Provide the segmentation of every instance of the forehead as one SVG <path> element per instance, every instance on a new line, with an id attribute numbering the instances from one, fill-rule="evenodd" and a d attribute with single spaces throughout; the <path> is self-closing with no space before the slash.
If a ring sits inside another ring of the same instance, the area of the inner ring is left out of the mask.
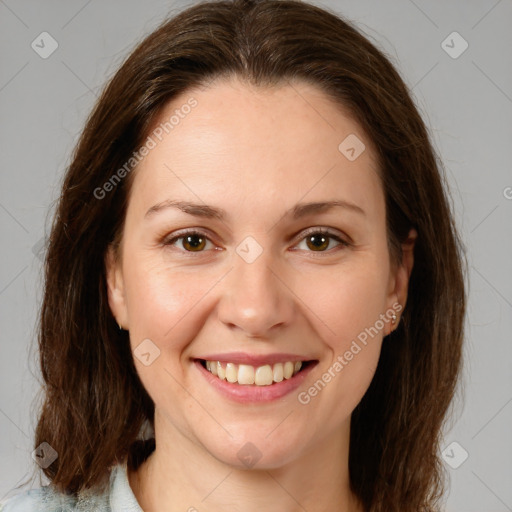
<path id="1" fill-rule="evenodd" d="M 301 200 L 349 199 L 378 214 L 383 205 L 382 191 L 372 144 L 356 122 L 318 88 L 304 82 L 292 82 L 269 88 L 257 87 L 231 79 L 214 82 L 208 87 L 191 89 L 176 97 L 165 106 L 149 133 L 155 144 L 136 169 L 132 197 L 138 209 L 147 208 L 156 202 L 171 199 L 186 199 L 209 204 L 230 205 L 234 207 L 260 208 L 262 212 L 293 204 Z"/>

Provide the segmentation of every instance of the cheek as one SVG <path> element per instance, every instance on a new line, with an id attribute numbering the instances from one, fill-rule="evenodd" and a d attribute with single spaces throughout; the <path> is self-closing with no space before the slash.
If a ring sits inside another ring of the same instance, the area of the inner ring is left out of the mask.
<path id="1" fill-rule="evenodd" d="M 385 275 L 379 265 L 372 265 L 367 263 L 359 269 L 354 266 L 349 270 L 340 268 L 336 273 L 332 271 L 327 275 L 317 275 L 313 286 L 307 279 L 296 293 L 302 297 L 307 297 L 306 303 L 311 310 L 310 319 L 323 342 L 329 354 L 319 370 L 319 377 L 313 387 L 304 390 L 303 403 L 311 401 L 322 402 L 329 414 L 324 421 L 342 420 L 349 416 L 361 399 L 372 381 L 379 360 L 385 324 L 379 315 L 385 313 L 386 285 Z"/>
<path id="2" fill-rule="evenodd" d="M 187 327 L 190 323 L 190 318 L 195 317 L 199 310 L 198 306 L 217 279 L 213 272 L 195 271 L 186 268 L 180 269 L 171 268 L 159 262 L 131 260 L 127 262 L 125 270 L 126 280 L 126 293 L 130 322 L 130 335 L 136 340 L 142 338 L 154 339 L 156 343 L 163 344 L 165 340 L 173 340 L 173 346 L 178 349 L 180 341 L 190 340 L 193 334 Z"/>
<path id="3" fill-rule="evenodd" d="M 130 342 L 137 371 L 145 389 L 162 410 L 173 410 L 190 400 L 190 396 L 180 383 L 185 379 L 183 363 L 186 358 L 187 348 L 200 330 L 203 322 L 205 298 L 218 278 L 217 274 L 213 272 L 171 268 L 155 259 L 132 258 L 125 261 L 125 284 L 129 323 Z M 137 356 L 142 350 L 137 349 L 149 340 L 158 348 L 154 349 L 150 344 L 151 362 L 147 367 Z M 185 425 L 185 421 L 178 415 L 173 422 Z"/>
<path id="4" fill-rule="evenodd" d="M 366 258 L 356 265 L 341 265 L 337 267 L 332 266 L 328 270 L 316 271 L 308 275 L 303 273 L 301 279 L 297 281 L 294 291 L 303 301 L 309 311 L 309 316 L 319 330 L 322 337 L 332 348 L 340 351 L 348 348 L 347 343 L 372 326 L 379 320 L 379 314 L 384 313 L 386 302 L 386 276 L 385 269 L 373 262 L 373 258 Z"/>

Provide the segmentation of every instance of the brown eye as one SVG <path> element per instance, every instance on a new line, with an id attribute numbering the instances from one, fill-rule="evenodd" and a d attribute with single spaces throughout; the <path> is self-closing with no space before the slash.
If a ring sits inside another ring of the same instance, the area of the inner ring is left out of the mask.
<path id="1" fill-rule="evenodd" d="M 306 240 L 307 246 L 314 251 L 324 251 L 329 245 L 330 237 L 326 236 L 323 234 L 317 233 L 319 234 L 307 235 Z"/>
<path id="2" fill-rule="evenodd" d="M 183 249 L 183 252 L 204 252 L 207 243 L 211 243 L 208 238 L 204 233 L 198 232 L 189 232 L 187 233 L 183 233 L 182 235 L 173 237 L 164 242 L 164 245 L 169 246 L 176 246 L 179 250 Z"/>
<path id="3" fill-rule="evenodd" d="M 201 251 L 205 247 L 206 243 L 206 238 L 198 234 L 192 234 L 182 237 L 183 241 L 182 245 L 187 251 L 196 252 Z"/>
<path id="4" fill-rule="evenodd" d="M 309 252 L 323 253 L 321 252 L 331 252 L 331 249 L 341 249 L 342 247 L 346 247 L 350 245 L 349 243 L 345 241 L 336 234 L 332 232 L 316 228 L 317 229 L 310 229 L 302 239 L 297 247 L 300 249 L 300 245 L 304 242 L 306 247 L 302 250 Z M 335 240 L 335 245 L 330 244 Z"/>

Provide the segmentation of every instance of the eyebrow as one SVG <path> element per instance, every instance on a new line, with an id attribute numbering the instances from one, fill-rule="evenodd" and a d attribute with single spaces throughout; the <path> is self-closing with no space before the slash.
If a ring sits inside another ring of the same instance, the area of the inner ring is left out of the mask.
<path id="1" fill-rule="evenodd" d="M 228 218 L 227 212 L 221 208 L 211 206 L 204 204 L 195 203 L 186 201 L 168 200 L 154 205 L 146 211 L 145 219 L 165 209 L 174 208 L 193 216 L 203 218 L 211 218 L 223 221 Z M 334 200 L 331 201 L 300 203 L 285 212 L 284 216 L 291 216 L 294 220 L 316 213 L 324 213 L 338 207 L 344 208 L 364 216 L 367 215 L 362 208 L 355 204 L 344 200 Z"/>

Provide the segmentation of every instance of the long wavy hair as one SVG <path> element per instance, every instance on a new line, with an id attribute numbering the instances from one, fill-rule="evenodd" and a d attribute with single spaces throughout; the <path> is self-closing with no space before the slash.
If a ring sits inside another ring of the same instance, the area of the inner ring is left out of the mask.
<path id="1" fill-rule="evenodd" d="M 454 397 L 461 370 L 466 293 L 464 251 L 454 223 L 444 171 L 408 89 L 387 56 L 350 23 L 330 11 L 296 0 L 227 0 L 198 3 L 167 20 L 137 46 L 104 89 L 85 126 L 67 169 L 51 230 L 44 268 L 45 285 L 38 330 L 38 345 L 43 384 L 43 401 L 36 429 L 34 446 L 47 441 L 59 456 L 44 472 L 54 488 L 69 495 L 92 489 L 104 489 L 112 466 L 124 460 L 133 468 L 154 448 L 154 441 L 142 442 L 139 435 L 144 424 L 153 425 L 154 405 L 136 374 L 127 331 L 120 331 L 108 306 L 105 264 L 106 249 L 121 237 L 133 172 L 128 172 L 110 188 L 105 186 L 143 144 L 156 118 L 170 100 L 192 87 L 205 85 L 212 79 L 235 76 L 257 86 L 271 87 L 297 78 L 317 86 L 356 120 L 375 146 L 386 203 L 387 232 L 391 261 L 400 262 L 400 246 L 412 227 L 418 231 L 407 303 L 399 326 L 384 342 L 374 380 L 352 415 L 349 466 L 351 488 L 369 512 L 437 511 L 447 478 L 440 456 L 442 430 Z"/>

